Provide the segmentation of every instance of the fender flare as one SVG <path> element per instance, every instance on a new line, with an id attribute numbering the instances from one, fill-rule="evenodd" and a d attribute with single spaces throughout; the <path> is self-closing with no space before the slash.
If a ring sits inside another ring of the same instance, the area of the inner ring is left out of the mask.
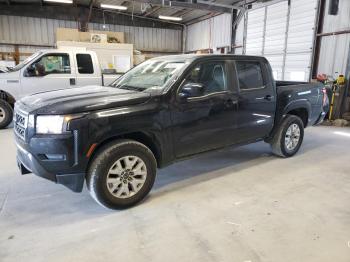
<path id="1" fill-rule="evenodd" d="M 283 111 L 282 118 L 280 119 L 284 118 L 287 113 L 293 110 L 300 109 L 306 109 L 306 110 L 308 114 L 308 118 L 310 118 L 311 110 L 311 106 L 310 102 L 306 99 L 302 99 L 300 100 L 292 101 L 288 104 L 285 107 Z"/>
<path id="2" fill-rule="evenodd" d="M 278 129 L 281 123 L 285 118 L 288 113 L 294 110 L 300 109 L 304 109 L 306 110 L 308 115 L 308 119 L 310 119 L 311 110 L 311 106 L 310 102 L 306 99 L 299 99 L 301 100 L 292 101 L 285 106 L 282 111 L 277 117 L 273 128 L 270 133 L 270 134 L 267 138 L 263 139 L 267 142 L 270 142 L 274 136 Z"/>
<path id="3" fill-rule="evenodd" d="M 5 91 L 0 89 L 0 99 L 3 100 L 7 101 L 13 108 L 15 103 L 16 101 L 16 100 L 12 95 Z"/>

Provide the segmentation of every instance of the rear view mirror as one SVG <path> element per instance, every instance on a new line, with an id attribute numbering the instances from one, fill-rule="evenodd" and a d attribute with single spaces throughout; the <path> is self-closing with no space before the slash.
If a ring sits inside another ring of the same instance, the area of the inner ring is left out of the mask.
<path id="1" fill-rule="evenodd" d="M 202 84 L 198 83 L 193 83 L 189 82 L 191 83 L 186 83 L 182 88 L 179 94 L 179 97 L 182 99 L 186 99 L 192 97 L 198 97 L 203 95 L 204 93 L 204 87 Z"/>

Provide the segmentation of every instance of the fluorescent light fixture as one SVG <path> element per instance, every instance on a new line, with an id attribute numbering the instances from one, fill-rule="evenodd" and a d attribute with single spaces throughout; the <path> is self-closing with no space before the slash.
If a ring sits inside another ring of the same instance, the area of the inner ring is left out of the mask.
<path id="1" fill-rule="evenodd" d="M 182 21 L 182 17 L 167 16 L 159 15 L 159 19 L 165 20 L 178 21 Z"/>
<path id="2" fill-rule="evenodd" d="M 104 4 L 100 4 L 100 7 L 103 8 L 108 9 L 123 10 L 127 10 L 127 7 L 125 6 L 116 5 Z"/>
<path id="3" fill-rule="evenodd" d="M 73 0 L 44 0 L 44 2 L 53 2 L 57 3 L 72 4 L 73 2 Z"/>

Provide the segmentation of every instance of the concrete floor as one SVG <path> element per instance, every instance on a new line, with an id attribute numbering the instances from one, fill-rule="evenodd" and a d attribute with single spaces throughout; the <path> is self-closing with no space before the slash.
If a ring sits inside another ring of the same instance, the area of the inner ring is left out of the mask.
<path id="1" fill-rule="evenodd" d="M 303 147 L 294 158 L 282 159 L 272 156 L 268 145 L 260 143 L 211 154 L 176 164 L 160 171 L 154 189 L 145 202 L 131 209 L 117 212 L 104 209 L 93 201 L 86 190 L 81 194 L 75 194 L 60 186 L 32 175 L 20 176 L 17 172 L 12 130 L 0 130 L 0 261 L 51 261 L 153 261 L 201 261 L 240 261 L 244 262 L 271 261 L 295 262 L 350 261 L 350 129 L 329 127 L 307 128 Z"/>

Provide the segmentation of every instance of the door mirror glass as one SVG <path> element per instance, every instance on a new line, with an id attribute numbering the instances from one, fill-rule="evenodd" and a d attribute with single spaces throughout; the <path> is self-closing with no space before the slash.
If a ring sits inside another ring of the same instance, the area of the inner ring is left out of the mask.
<path id="1" fill-rule="evenodd" d="M 36 71 L 34 65 L 31 65 L 27 67 L 24 73 L 24 76 L 27 77 L 33 77 L 37 76 L 36 73 Z"/>
<path id="2" fill-rule="evenodd" d="M 196 83 L 191 82 L 187 83 L 182 87 L 182 88 L 179 94 L 179 97 L 183 99 L 189 98 L 192 97 L 198 97 L 203 95 L 204 93 L 204 85 L 200 83 Z"/>

